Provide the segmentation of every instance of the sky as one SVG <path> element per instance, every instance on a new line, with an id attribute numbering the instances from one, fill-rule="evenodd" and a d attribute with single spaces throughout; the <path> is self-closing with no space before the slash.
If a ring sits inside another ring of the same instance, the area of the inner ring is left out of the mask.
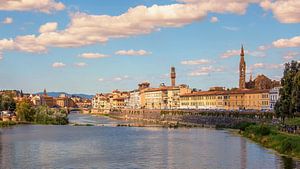
<path id="1" fill-rule="evenodd" d="M 136 89 L 138 84 L 145 81 L 150 82 L 152 87 L 156 87 L 161 83 L 170 84 L 169 74 L 171 65 L 176 67 L 177 79 L 177 84 L 186 84 L 193 88 L 205 90 L 212 86 L 223 86 L 229 88 L 238 86 L 238 71 L 241 45 L 244 45 L 248 80 L 251 74 L 255 77 L 260 74 L 264 74 L 272 79 L 279 80 L 282 76 L 284 63 L 294 60 L 300 60 L 300 0 L 147 0 L 91 0 L 87 1 L 79 0 L 0 0 L 0 90 L 7 89 L 16 89 L 31 93 L 40 92 L 45 88 L 49 91 L 62 91 L 70 93 L 80 93 L 93 94 L 101 92 L 109 92 L 115 89 L 124 90 L 131 90 Z"/>

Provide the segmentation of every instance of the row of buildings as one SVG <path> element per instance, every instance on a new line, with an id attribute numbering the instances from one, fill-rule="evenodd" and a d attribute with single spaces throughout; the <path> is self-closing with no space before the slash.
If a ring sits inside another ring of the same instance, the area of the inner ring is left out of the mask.
<path id="1" fill-rule="evenodd" d="M 45 91 L 41 94 L 25 94 L 24 95 L 22 91 L 13 90 L 5 91 L 0 91 L 0 95 L 3 94 L 8 94 L 12 96 L 16 102 L 24 101 L 25 100 L 29 102 L 33 105 L 36 106 L 45 105 L 51 108 L 90 108 L 92 105 L 91 99 L 83 98 L 76 96 L 69 96 L 66 94 L 61 94 L 57 97 L 53 97 L 48 95 L 46 91 L 46 89 L 43 90 Z"/>
<path id="2" fill-rule="evenodd" d="M 92 105 L 94 109 L 103 110 L 128 108 L 133 109 L 207 109 L 239 110 L 243 109 L 254 110 L 272 110 L 279 97 L 280 82 L 270 79 L 264 75 L 259 75 L 254 79 L 250 75 L 250 80 L 246 83 L 246 63 L 244 57 L 244 50 L 242 45 L 240 57 L 240 63 L 239 88 L 232 89 L 230 90 L 223 87 L 212 87 L 207 91 L 197 91 L 190 89 L 188 85 L 183 84 L 176 86 L 176 74 L 174 66 L 171 69 L 170 77 L 171 81 L 171 85 L 167 86 L 163 84 L 156 88 L 150 87 L 150 83 L 146 82 L 139 84 L 137 89 L 130 91 L 123 92 L 115 90 L 111 93 L 102 94 L 104 93 L 96 94 L 92 101 Z"/>

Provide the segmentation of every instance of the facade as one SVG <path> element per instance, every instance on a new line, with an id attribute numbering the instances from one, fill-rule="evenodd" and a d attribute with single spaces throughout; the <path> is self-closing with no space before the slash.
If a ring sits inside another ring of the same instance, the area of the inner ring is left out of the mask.
<path id="1" fill-rule="evenodd" d="M 141 108 L 145 108 L 146 104 L 145 97 L 145 91 L 150 87 L 150 83 L 146 82 L 144 82 L 138 85 L 140 87 L 138 88 L 140 95 L 140 104 Z"/>
<path id="2" fill-rule="evenodd" d="M 147 89 L 143 92 L 144 96 L 145 103 L 144 107 L 147 109 L 167 109 L 167 107 L 168 99 L 167 101 L 168 96 L 167 89 L 165 88 L 159 87 L 161 88 L 149 88 Z"/>
<path id="3" fill-rule="evenodd" d="M 191 91 L 187 85 L 182 85 L 176 86 L 175 82 L 176 77 L 175 68 L 171 66 L 170 78 L 171 82 L 171 86 L 167 86 L 163 84 L 159 85 L 161 86 L 157 88 L 149 88 L 149 85 L 141 90 L 140 91 L 141 106 L 144 108 L 149 109 L 176 109 L 180 108 L 180 94 L 191 92 Z"/>
<path id="4" fill-rule="evenodd" d="M 57 98 L 54 99 L 56 103 L 56 106 L 61 107 L 74 107 L 76 106 L 74 101 L 70 98 L 68 97 L 64 94 L 62 95 L 61 95 Z"/>
<path id="5" fill-rule="evenodd" d="M 94 98 L 93 96 L 92 103 L 92 107 L 95 109 L 99 109 L 103 110 L 110 109 L 111 107 L 111 106 L 107 93 L 106 95 L 101 93 L 102 94 L 96 94 Z"/>
<path id="6" fill-rule="evenodd" d="M 199 92 L 195 92 L 183 94 L 180 95 L 180 108 L 183 109 L 225 109 L 225 105 L 228 101 L 227 100 L 227 92 L 225 91 L 197 91 Z"/>
<path id="7" fill-rule="evenodd" d="M 44 105 L 50 107 L 54 107 L 55 103 L 56 104 L 53 97 L 47 95 L 46 89 L 44 89 L 44 91 L 43 95 L 39 96 L 41 97 L 41 105 Z"/>
<path id="8" fill-rule="evenodd" d="M 276 88 L 272 88 L 269 93 L 270 101 L 270 109 L 273 110 L 274 110 L 275 105 L 277 101 L 278 101 L 280 97 L 279 93 L 280 89 L 280 87 L 274 87 Z"/>
<path id="9" fill-rule="evenodd" d="M 139 90 L 134 90 L 129 92 L 128 104 L 126 104 L 126 107 L 129 108 L 133 109 L 137 109 L 141 108 L 141 99 Z"/>
<path id="10" fill-rule="evenodd" d="M 180 109 L 214 109 L 235 110 L 251 109 L 256 110 L 269 110 L 269 90 L 245 90 L 227 91 L 204 91 L 189 93 L 184 94 L 180 95 Z"/>

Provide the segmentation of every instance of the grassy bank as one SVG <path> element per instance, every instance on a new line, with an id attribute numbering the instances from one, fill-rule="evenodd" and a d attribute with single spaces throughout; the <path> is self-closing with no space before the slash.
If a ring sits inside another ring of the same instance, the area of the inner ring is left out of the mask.
<path id="1" fill-rule="evenodd" d="M 16 122 L 10 121 L 0 121 L 0 128 L 13 126 L 17 124 Z"/>
<path id="2" fill-rule="evenodd" d="M 275 150 L 280 153 L 286 155 L 293 157 L 300 158 L 300 136 L 298 135 L 289 134 L 278 131 L 279 130 L 275 127 L 261 124 L 257 124 L 253 125 L 250 125 L 243 130 L 241 128 L 241 134 L 246 137 L 268 148 Z"/>

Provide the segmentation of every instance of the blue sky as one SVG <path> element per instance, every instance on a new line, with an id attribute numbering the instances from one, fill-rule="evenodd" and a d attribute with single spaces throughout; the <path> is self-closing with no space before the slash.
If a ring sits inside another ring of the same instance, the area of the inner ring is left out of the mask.
<path id="1" fill-rule="evenodd" d="M 247 77 L 251 71 L 254 77 L 259 74 L 264 74 L 273 79 L 279 79 L 282 75 L 283 68 L 282 64 L 291 60 L 299 60 L 300 50 L 300 3 L 292 0 L 278 1 L 246 0 L 242 2 L 235 0 L 230 0 L 226 3 L 214 0 L 184 0 L 180 1 L 170 0 L 91 0 L 87 1 L 77 0 L 41 0 L 41 4 L 26 4 L 28 0 L 24 0 L 17 4 L 9 4 L 5 1 L 0 1 L 0 89 L 21 89 L 26 92 L 38 92 L 47 87 L 47 91 L 63 91 L 71 93 L 82 93 L 93 94 L 97 92 L 108 92 L 114 89 L 129 90 L 137 88 L 137 84 L 144 81 L 149 81 L 153 87 L 157 86 L 161 83 L 170 84 L 169 73 L 171 65 L 176 67 L 178 84 L 187 84 L 191 87 L 205 90 L 212 86 L 224 86 L 229 88 L 238 86 L 238 77 L 239 51 L 242 43 L 246 51 Z M 289 5 L 289 9 L 283 8 L 284 5 Z M 120 20 L 116 17 L 121 15 Z"/>

